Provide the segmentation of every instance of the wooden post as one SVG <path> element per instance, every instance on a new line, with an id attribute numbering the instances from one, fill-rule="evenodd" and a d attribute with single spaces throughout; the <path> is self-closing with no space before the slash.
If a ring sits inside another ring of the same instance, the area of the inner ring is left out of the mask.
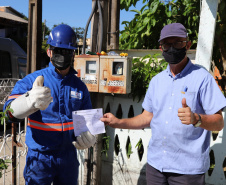
<path id="1" fill-rule="evenodd" d="M 92 160 L 93 166 L 92 164 L 93 170 L 92 174 L 93 173 L 91 181 L 91 185 L 100 185 L 101 183 L 101 159 L 102 141 L 102 134 L 99 134 L 96 139 L 98 140 L 93 148 L 93 162 Z M 102 93 L 91 93 L 91 97 L 93 108 L 103 108 L 104 102 L 104 94 Z"/>
<path id="2" fill-rule="evenodd" d="M 41 69 L 41 62 L 42 58 L 41 55 L 42 35 L 42 0 L 29 0 L 29 12 L 28 31 L 27 51 L 27 74 L 31 73 L 37 70 L 37 69 Z"/>
<path id="3" fill-rule="evenodd" d="M 109 50 L 112 49 L 119 49 L 119 28 L 120 12 L 120 0 L 111 0 L 111 8 L 109 8 L 111 12 L 110 15 L 111 13 L 110 26 L 110 32 L 109 34 L 110 44 L 108 48 Z"/>
<path id="4" fill-rule="evenodd" d="M 96 138 L 97 141 L 96 142 L 95 146 L 91 148 L 85 150 L 84 163 L 84 177 L 83 184 L 86 185 L 100 185 L 101 183 L 101 159 L 102 141 L 102 134 L 99 134 Z M 93 108 L 102 108 L 104 103 L 104 95 L 103 93 L 91 92 L 90 94 Z"/>

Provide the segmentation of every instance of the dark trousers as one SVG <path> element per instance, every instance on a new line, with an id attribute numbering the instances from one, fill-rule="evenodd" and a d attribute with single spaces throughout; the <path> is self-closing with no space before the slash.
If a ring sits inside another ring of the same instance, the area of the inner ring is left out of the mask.
<path id="1" fill-rule="evenodd" d="M 161 172 L 157 170 L 148 164 L 146 164 L 146 173 L 147 185 L 205 185 L 205 174 L 190 175 L 184 174 L 171 173 L 165 172 Z"/>

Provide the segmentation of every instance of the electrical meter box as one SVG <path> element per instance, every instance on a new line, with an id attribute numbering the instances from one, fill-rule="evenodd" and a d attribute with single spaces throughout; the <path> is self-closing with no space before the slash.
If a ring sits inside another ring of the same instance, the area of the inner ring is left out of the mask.
<path id="1" fill-rule="evenodd" d="M 99 74 L 100 72 L 99 79 L 99 92 L 104 93 L 112 93 L 127 94 L 131 92 L 131 84 L 132 64 L 132 59 L 131 57 L 111 56 L 100 56 L 100 69 Z"/>
<path id="2" fill-rule="evenodd" d="M 98 92 L 99 90 L 99 69 L 100 57 L 97 55 L 79 55 L 74 57 L 74 69 L 78 72 L 77 76 L 85 83 L 87 87 L 90 92 Z"/>

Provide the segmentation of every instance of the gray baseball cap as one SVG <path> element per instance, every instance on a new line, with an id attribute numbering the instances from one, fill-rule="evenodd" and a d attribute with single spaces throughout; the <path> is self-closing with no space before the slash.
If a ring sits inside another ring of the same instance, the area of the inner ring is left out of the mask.
<path id="1" fill-rule="evenodd" d="M 174 23 L 166 25 L 165 25 L 161 31 L 159 42 L 164 39 L 170 37 L 179 37 L 186 38 L 187 36 L 187 32 L 185 27 L 180 23 Z"/>

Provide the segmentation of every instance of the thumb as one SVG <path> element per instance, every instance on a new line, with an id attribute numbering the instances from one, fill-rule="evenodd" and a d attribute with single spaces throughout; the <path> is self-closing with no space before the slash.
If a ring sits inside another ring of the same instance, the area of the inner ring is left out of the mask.
<path id="1" fill-rule="evenodd" d="M 182 107 L 184 108 L 188 107 L 186 103 L 186 99 L 184 97 L 182 100 Z"/>
<path id="2" fill-rule="evenodd" d="M 34 82 L 33 85 L 33 87 L 41 86 L 42 88 L 44 81 L 44 77 L 42 76 L 38 76 Z"/>

